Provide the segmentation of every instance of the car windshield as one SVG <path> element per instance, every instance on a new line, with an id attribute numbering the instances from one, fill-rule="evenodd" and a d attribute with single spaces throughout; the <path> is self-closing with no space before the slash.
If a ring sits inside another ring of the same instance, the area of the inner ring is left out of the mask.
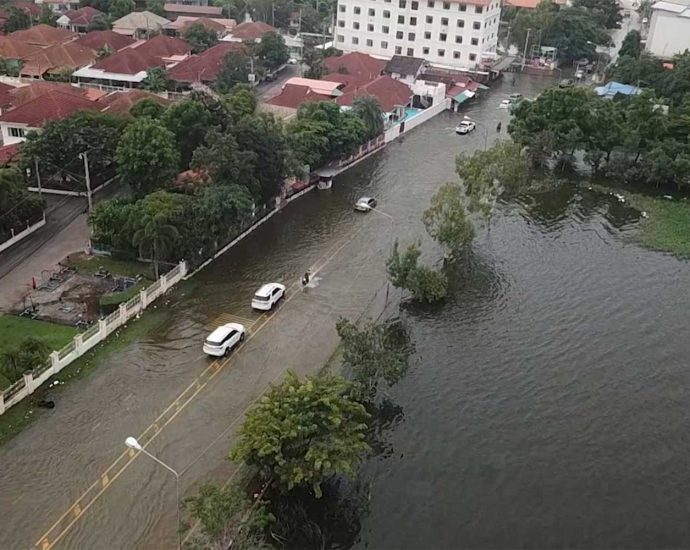
<path id="1" fill-rule="evenodd" d="M 208 345 L 212 346 L 216 346 L 220 344 L 220 342 L 214 340 L 209 337 L 209 338 L 206 339 L 205 343 Z"/>
<path id="2" fill-rule="evenodd" d="M 268 301 L 269 299 L 269 297 L 268 296 L 264 296 L 257 294 L 254 296 L 254 300 L 259 301 Z"/>

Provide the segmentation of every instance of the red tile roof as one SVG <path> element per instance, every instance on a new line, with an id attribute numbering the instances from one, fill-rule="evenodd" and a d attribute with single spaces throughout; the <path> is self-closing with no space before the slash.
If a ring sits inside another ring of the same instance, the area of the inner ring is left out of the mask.
<path id="1" fill-rule="evenodd" d="M 234 38 L 242 40 L 259 40 L 268 32 L 276 32 L 276 29 L 270 25 L 264 22 L 259 21 L 257 22 L 245 22 L 238 25 L 232 30 L 231 34 Z"/>
<path id="2" fill-rule="evenodd" d="M 162 35 L 158 35 L 133 48 L 136 52 L 160 58 L 169 58 L 174 56 L 187 55 L 191 53 L 191 45 L 187 42 L 179 38 Z"/>
<path id="3" fill-rule="evenodd" d="M 13 96 L 11 92 L 16 88 L 0 82 L 0 109 L 4 110 L 13 105 Z"/>
<path id="4" fill-rule="evenodd" d="M 234 51 L 244 51 L 244 45 L 236 42 L 220 42 L 199 55 L 191 57 L 177 64 L 168 71 L 168 75 L 171 80 L 188 83 L 197 82 L 210 82 L 214 81 L 219 71 L 221 70 L 224 58 L 227 53 Z"/>
<path id="5" fill-rule="evenodd" d="M 3 114 L 0 118 L 0 122 L 9 122 L 25 124 L 29 127 L 36 128 L 49 121 L 63 119 L 81 110 L 97 110 L 96 102 L 61 91 L 54 90 L 40 96 Z"/>
<path id="6" fill-rule="evenodd" d="M 88 26 L 96 17 L 105 15 L 104 13 L 90 6 L 86 6 L 75 10 L 68 11 L 64 14 L 70 21 L 71 25 Z"/>
<path id="7" fill-rule="evenodd" d="M 25 104 L 50 92 L 56 91 L 82 98 L 89 98 L 90 90 L 62 83 L 42 81 L 38 81 L 26 86 L 18 87 L 8 91 L 12 98 L 12 105 L 17 106 Z"/>
<path id="8" fill-rule="evenodd" d="M 187 31 L 190 26 L 197 24 L 201 25 L 207 29 L 211 30 L 217 33 L 224 33 L 227 29 L 226 25 L 207 17 L 201 17 L 194 20 L 185 21 L 179 29 L 179 32 L 183 33 Z"/>
<path id="9" fill-rule="evenodd" d="M 346 93 L 336 99 L 338 105 L 351 106 L 356 97 L 365 96 L 372 96 L 379 100 L 383 112 L 392 112 L 395 106 L 408 104 L 413 94 L 410 88 L 403 83 L 387 75 L 379 77 L 368 84 L 358 89 Z"/>
<path id="10" fill-rule="evenodd" d="M 8 35 L 11 38 L 31 45 L 48 46 L 55 44 L 69 41 L 77 37 L 77 34 L 65 29 L 56 28 L 45 24 L 40 24 L 29 28 L 13 32 Z"/>
<path id="11" fill-rule="evenodd" d="M 142 90 L 130 90 L 132 91 L 113 92 L 99 99 L 97 103 L 100 107 L 102 112 L 115 113 L 129 113 L 132 107 L 142 99 L 150 99 L 162 105 L 169 105 L 169 101 L 155 94 Z"/>
<path id="12" fill-rule="evenodd" d="M 14 163 L 18 162 L 21 155 L 21 141 L 13 144 L 7 145 L 0 147 L 0 166 L 7 166 Z"/>
<path id="13" fill-rule="evenodd" d="M 36 52 L 27 58 L 22 67 L 20 74 L 30 76 L 41 76 L 46 73 L 59 71 L 61 69 L 70 69 L 75 70 L 93 63 L 96 59 L 96 53 L 93 49 L 71 42 L 63 44 L 58 44 L 48 47 Z"/>
<path id="14" fill-rule="evenodd" d="M 118 51 L 134 43 L 136 40 L 129 36 L 120 34 L 110 30 L 103 30 L 101 31 L 94 31 L 90 32 L 76 40 L 75 43 L 85 46 L 97 51 L 107 45 L 112 51 Z"/>
<path id="15" fill-rule="evenodd" d="M 286 84 L 279 95 L 267 101 L 267 104 L 296 109 L 303 103 L 308 102 L 329 101 L 333 101 L 333 97 L 326 95 L 315 93 L 307 86 L 292 84 Z"/>
<path id="16" fill-rule="evenodd" d="M 140 50 L 140 48 L 126 48 L 118 52 L 103 59 L 92 66 L 93 69 L 97 69 L 110 73 L 134 75 L 140 72 L 156 67 L 164 67 L 164 62 L 160 57 L 149 54 Z"/>
<path id="17" fill-rule="evenodd" d="M 222 7 L 208 6 L 198 6 L 170 3 L 166 3 L 164 6 L 164 11 L 168 13 L 188 15 L 197 15 L 218 16 L 222 15 Z"/>
<path id="18" fill-rule="evenodd" d="M 360 80 L 371 81 L 380 75 L 388 62 L 385 60 L 381 60 L 359 52 L 354 52 L 340 56 L 325 58 L 323 63 L 330 73 L 335 74 L 341 74 L 345 78 L 349 76 Z"/>
<path id="19" fill-rule="evenodd" d="M 4 36 L 0 36 L 0 58 L 19 59 L 24 59 L 41 48 L 40 46 L 27 44 L 18 40 Z"/>

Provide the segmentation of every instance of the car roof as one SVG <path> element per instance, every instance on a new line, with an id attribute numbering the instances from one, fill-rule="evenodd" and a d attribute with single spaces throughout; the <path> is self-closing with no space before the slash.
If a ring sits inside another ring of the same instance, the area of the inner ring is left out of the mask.
<path id="1" fill-rule="evenodd" d="M 465 120 L 464 120 L 459 124 L 464 125 L 462 124 L 467 125 L 473 124 L 473 121 Z"/>
<path id="2" fill-rule="evenodd" d="M 371 198 L 373 197 L 360 197 L 357 202 L 367 202 L 373 199 Z"/>
<path id="3" fill-rule="evenodd" d="M 241 324 L 235 323 L 228 323 L 218 327 L 209 335 L 207 339 L 214 342 L 218 342 L 228 335 L 232 330 L 240 331 L 245 329 Z"/>
<path id="4" fill-rule="evenodd" d="M 263 285 L 256 291 L 255 295 L 264 297 L 268 296 L 269 293 L 273 291 L 273 289 L 279 286 L 282 286 L 278 283 L 267 283 Z"/>

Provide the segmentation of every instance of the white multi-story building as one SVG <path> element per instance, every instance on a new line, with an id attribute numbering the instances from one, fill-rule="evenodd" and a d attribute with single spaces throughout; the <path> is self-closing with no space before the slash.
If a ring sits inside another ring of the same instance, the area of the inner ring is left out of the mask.
<path id="1" fill-rule="evenodd" d="M 666 0 L 653 3 L 652 14 L 647 37 L 646 50 L 661 58 L 669 58 L 690 48 L 690 0 Z"/>
<path id="2" fill-rule="evenodd" d="M 384 58 L 400 55 L 424 58 L 435 66 L 453 69 L 473 69 L 485 57 L 495 57 L 497 47 L 501 4 L 499 0 L 338 0 L 337 20 L 334 47 L 345 52 L 357 51 Z"/>

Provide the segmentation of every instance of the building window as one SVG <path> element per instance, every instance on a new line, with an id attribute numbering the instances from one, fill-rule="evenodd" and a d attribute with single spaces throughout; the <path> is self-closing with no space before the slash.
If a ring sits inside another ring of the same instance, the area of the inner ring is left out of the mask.
<path id="1" fill-rule="evenodd" d="M 369 39 L 367 39 L 366 42 L 366 46 L 369 47 L 373 47 L 373 40 Z"/>
<path id="2" fill-rule="evenodd" d="M 382 49 L 387 49 L 388 47 L 388 42 L 386 41 L 382 41 L 381 40 L 380 45 Z"/>
<path id="3" fill-rule="evenodd" d="M 383 15 L 384 18 L 389 19 L 391 14 L 390 11 L 386 10 L 384 10 Z"/>
<path id="4" fill-rule="evenodd" d="M 411 5 L 412 10 L 418 10 L 419 5 L 418 1 L 413 1 L 412 0 Z"/>
<path id="5" fill-rule="evenodd" d="M 476 46 L 478 45 L 478 38 L 472 38 L 471 41 L 471 45 Z"/>
<path id="6" fill-rule="evenodd" d="M 387 26 L 382 26 L 382 33 L 384 34 L 388 34 L 389 32 L 389 27 Z"/>
<path id="7" fill-rule="evenodd" d="M 401 55 L 402 53 L 402 47 L 400 46 L 396 46 L 395 49 L 395 54 L 397 55 Z"/>
<path id="8" fill-rule="evenodd" d="M 462 44 L 463 40 L 463 37 L 460 35 L 456 35 L 455 38 L 455 43 L 460 44 Z"/>
<path id="9" fill-rule="evenodd" d="M 373 24 L 369 24 L 367 25 L 367 29 L 369 32 L 373 32 L 374 30 L 374 26 Z"/>
<path id="10" fill-rule="evenodd" d="M 469 57 L 470 61 L 475 61 L 476 59 L 476 54 L 472 53 L 468 55 L 470 56 Z"/>
<path id="11" fill-rule="evenodd" d="M 403 15 L 399 15 L 397 20 L 398 24 L 403 24 L 405 23 L 405 19 Z"/>
<path id="12" fill-rule="evenodd" d="M 428 0 L 427 5 L 428 8 L 434 8 L 435 3 L 434 0 Z"/>
<path id="13" fill-rule="evenodd" d="M 415 33 L 408 33 L 408 41 L 415 41 Z"/>
<path id="14" fill-rule="evenodd" d="M 358 45 L 359 41 L 358 37 L 352 37 L 352 44 Z"/>
<path id="15" fill-rule="evenodd" d="M 446 10 L 450 9 L 450 3 L 448 2 L 443 2 L 443 9 L 447 9 Z"/>
<path id="16" fill-rule="evenodd" d="M 358 30 L 359 30 L 360 26 L 359 22 L 353 22 L 353 29 Z"/>
<path id="17" fill-rule="evenodd" d="M 371 16 L 375 16 L 375 9 L 370 8 L 368 11 L 368 15 Z"/>
<path id="18" fill-rule="evenodd" d="M 433 21 L 433 17 L 431 16 L 426 16 L 426 22 L 427 24 L 431 24 Z"/>
<path id="19" fill-rule="evenodd" d="M 458 51 L 454 51 L 453 54 L 453 58 L 456 59 L 460 59 L 461 55 L 462 54 Z"/>
<path id="20" fill-rule="evenodd" d="M 424 36 L 425 40 L 430 40 L 431 38 L 431 32 L 428 31 L 424 33 Z"/>
<path id="21" fill-rule="evenodd" d="M 346 6 L 344 5 L 339 5 L 339 11 L 342 13 L 346 12 Z"/>
<path id="22" fill-rule="evenodd" d="M 413 57 L 414 55 L 414 49 L 412 48 L 407 48 L 407 52 L 406 55 L 410 57 Z"/>
<path id="23" fill-rule="evenodd" d="M 473 29 L 476 30 L 480 30 L 481 28 L 481 22 L 476 21 L 476 22 L 473 23 Z"/>
<path id="24" fill-rule="evenodd" d="M 439 41 L 441 41 L 445 42 L 447 39 L 447 34 L 445 33 L 440 33 L 439 36 Z"/>
<path id="25" fill-rule="evenodd" d="M 361 11 L 360 7 L 354 7 L 354 14 L 358 15 L 359 13 L 360 15 Z"/>
<path id="26" fill-rule="evenodd" d="M 9 127 L 9 133 L 11 137 L 19 138 L 23 138 L 24 136 L 24 129 L 22 128 L 13 127 Z"/>
<path id="27" fill-rule="evenodd" d="M 396 39 L 402 40 L 404 35 L 403 31 L 397 31 L 396 34 Z"/>
<path id="28" fill-rule="evenodd" d="M 457 22 L 457 27 L 460 28 L 464 28 L 464 24 L 465 24 L 464 20 L 460 19 L 458 19 Z"/>
<path id="29" fill-rule="evenodd" d="M 447 17 L 446 19 L 445 17 L 441 19 L 441 25 L 444 26 L 448 26 L 449 21 Z"/>
<path id="30" fill-rule="evenodd" d="M 481 6 L 475 6 L 475 13 L 480 14 L 483 12 L 483 7 Z"/>
<path id="31" fill-rule="evenodd" d="M 406 0 L 399 0 L 399 8 L 404 9 L 406 8 Z"/>
<path id="32" fill-rule="evenodd" d="M 424 56 L 429 54 L 429 48 L 427 47 L 423 47 L 422 51 Z"/>
<path id="33" fill-rule="evenodd" d="M 417 22 L 417 18 L 415 17 L 411 17 L 409 21 L 409 25 L 414 26 L 416 26 Z"/>
<path id="34" fill-rule="evenodd" d="M 345 25 L 345 21 L 341 20 L 340 21 L 339 19 L 337 23 L 338 27 L 343 28 Z"/>
<path id="35" fill-rule="evenodd" d="M 466 11 L 466 4 L 459 4 L 459 11 L 464 12 Z"/>
<path id="36" fill-rule="evenodd" d="M 437 50 L 437 55 L 440 57 L 444 57 L 445 55 L 445 51 L 444 49 L 441 49 Z"/>

